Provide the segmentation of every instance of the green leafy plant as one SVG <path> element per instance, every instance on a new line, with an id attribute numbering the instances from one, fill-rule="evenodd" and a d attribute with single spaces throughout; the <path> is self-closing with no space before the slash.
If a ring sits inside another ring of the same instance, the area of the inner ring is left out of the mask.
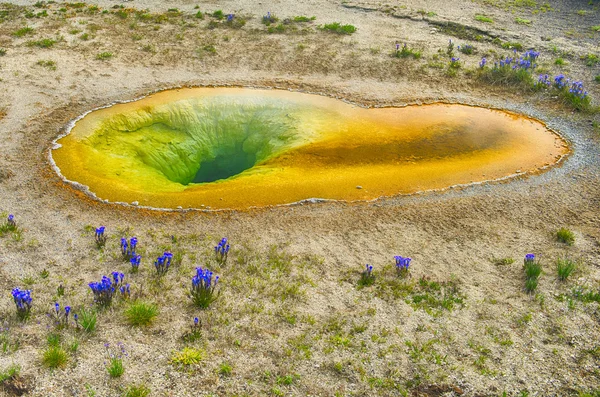
<path id="1" fill-rule="evenodd" d="M 30 47 L 49 48 L 53 47 L 56 43 L 57 41 L 53 39 L 47 38 L 45 38 L 40 40 L 34 41 L 29 41 L 25 44 Z"/>
<path id="2" fill-rule="evenodd" d="M 229 363 L 223 362 L 225 363 L 220 364 L 218 373 L 223 376 L 230 376 L 232 373 L 232 367 Z"/>
<path id="3" fill-rule="evenodd" d="M 34 29 L 30 27 L 23 27 L 13 32 L 13 36 L 18 37 L 22 37 L 26 35 L 31 34 L 33 33 Z"/>

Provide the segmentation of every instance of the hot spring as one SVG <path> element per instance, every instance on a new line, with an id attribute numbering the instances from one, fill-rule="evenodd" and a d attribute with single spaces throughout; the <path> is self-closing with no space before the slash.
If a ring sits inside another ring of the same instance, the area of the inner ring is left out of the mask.
<path id="1" fill-rule="evenodd" d="M 67 135 L 59 139 L 50 155 L 65 179 L 87 186 L 98 198 L 116 202 L 136 202 L 141 205 L 159 208 L 188 208 L 235 209 L 291 203 L 311 198 L 343 200 L 363 200 L 498 179 L 518 173 L 533 173 L 555 163 L 569 151 L 566 142 L 538 121 L 508 112 L 461 105 L 439 104 L 393 108 L 365 109 L 333 98 L 287 91 L 232 88 L 190 88 L 160 92 L 133 102 L 118 104 L 93 111 L 78 120 Z"/>

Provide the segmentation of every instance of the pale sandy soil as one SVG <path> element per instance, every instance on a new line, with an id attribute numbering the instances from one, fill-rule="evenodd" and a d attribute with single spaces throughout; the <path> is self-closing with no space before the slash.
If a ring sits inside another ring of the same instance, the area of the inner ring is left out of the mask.
<path id="1" fill-rule="evenodd" d="M 341 3 L 340 1 L 210 2 L 164 1 L 99 2 L 98 6 L 112 10 L 114 4 L 165 13 L 168 8 L 178 8 L 190 17 L 172 16 L 173 22 L 137 22 L 133 15 L 124 20 L 111 15 L 66 12 L 67 19 L 52 4 L 47 18 L 25 18 L 21 13 L 0 23 L 0 210 L 15 215 L 22 230 L 21 236 L 0 236 L 0 318 L 9 329 L 3 333 L 0 370 L 14 363 L 21 365 L 20 378 L 4 382 L 3 395 L 15 395 L 20 390 L 31 396 L 120 396 L 130 384 L 146 384 L 153 396 L 577 396 L 580 392 L 600 391 L 600 306 L 574 298 L 572 290 L 580 285 L 597 292 L 600 287 L 600 139 L 591 121 L 600 122 L 598 115 L 582 115 L 559 104 L 552 97 L 489 85 L 465 76 L 463 70 L 454 78 L 433 65 L 447 61 L 443 54 L 450 37 L 458 43 L 474 43 L 478 55 L 462 56 L 465 69 L 474 68 L 483 53 L 492 57 L 513 53 L 489 42 L 477 43 L 442 32 L 432 21 L 454 21 L 542 51 L 541 66 L 584 80 L 596 104 L 600 102 L 599 65 L 588 67 L 580 60 L 580 55 L 599 54 L 599 35 L 589 28 L 600 21 L 597 1 L 550 1 L 555 11 L 510 6 L 511 1 L 461 2 L 417 1 Z M 433 100 L 488 105 L 539 117 L 572 144 L 573 154 L 560 166 L 537 176 L 446 191 L 387 198 L 372 203 L 327 203 L 242 211 L 161 213 L 98 203 L 64 184 L 48 165 L 48 146 L 68 122 L 89 109 L 175 85 L 243 85 L 316 91 L 367 105 L 402 105 Z M 97 332 L 89 335 L 73 328 L 56 332 L 47 315 L 56 300 L 78 311 L 93 302 L 87 283 L 116 270 L 125 272 L 136 297 L 157 304 L 161 312 L 150 327 L 135 328 L 127 324 L 123 312 L 128 302 L 118 302 L 99 314 Z M 412 277 L 409 285 L 424 277 L 457 284 L 464 304 L 430 313 L 411 304 L 418 288 L 404 296 L 391 267 L 394 254 L 413 257 Z M 207 312 L 193 308 L 185 296 L 195 266 L 207 264 L 221 276 L 222 295 Z M 259 20 L 268 10 L 282 18 L 300 15 L 317 16 L 305 33 L 267 34 Z M 202 11 L 221 10 L 251 17 L 242 29 L 206 29 L 211 18 L 194 19 L 197 3 Z M 41 363 L 48 334 L 58 332 L 69 352 L 69 360 L 64 368 L 50 370 Z M 144 258 L 141 273 L 130 275 L 128 265 L 118 258 L 118 238 L 137 235 Z M 111 379 L 105 368 L 104 343 L 124 343 L 128 353 L 123 377 Z M 525 293 L 522 257 L 530 251 L 542 258 L 544 269 L 536 295 Z M 150 261 L 168 247 L 185 255 L 181 264 L 160 280 L 156 278 Z M 9 291 L 16 286 L 30 288 L 35 299 L 31 319 L 20 323 Z M 171 361 L 173 353 L 187 346 L 204 351 L 203 361 L 182 369 Z M 225 266 L 215 265 L 210 250 L 223 235 L 230 238 L 234 252 Z M 568 282 L 557 281 L 555 260 L 566 255 L 581 263 Z M 337 21 L 357 26 L 357 32 L 343 38 L 316 30 L 316 25 Z M 423 50 L 422 60 L 399 60 L 389 56 L 397 41 Z M 376 266 L 375 286 L 358 289 L 355 283 L 365 262 Z M 110 238 L 106 248 L 98 252 L 88 226 L 106 225 Z M 195 315 L 203 321 L 202 338 L 194 343 L 181 341 Z M 565 226 L 576 233 L 573 247 L 555 241 L 555 231 Z M 50 49 L 26 46 L 27 41 L 63 37 Z M 16 38 L 12 33 L 24 26 L 34 27 L 32 34 Z M 494 20 L 492 25 L 476 21 L 474 15 L 484 14 Z M 36 64 L 42 59 L 55 61 L 56 70 Z M 511 265 L 499 265 L 492 258 L 515 258 Z M 567 64 L 561 68 L 553 63 L 562 51 Z M 97 53 L 113 52 L 109 61 L 96 60 Z M 516 16 L 531 20 L 531 26 L 514 23 Z M 66 295 L 57 299 L 57 286 L 65 285 Z M 219 370 L 224 362 L 232 367 L 231 375 Z M 38 12 L 31 1 L 16 2 Z"/>

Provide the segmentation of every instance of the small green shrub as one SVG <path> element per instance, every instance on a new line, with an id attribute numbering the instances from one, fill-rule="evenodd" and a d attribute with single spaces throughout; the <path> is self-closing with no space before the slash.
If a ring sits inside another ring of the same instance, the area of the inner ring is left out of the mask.
<path id="1" fill-rule="evenodd" d="M 221 364 L 219 368 L 219 374 L 223 376 L 230 376 L 232 373 L 232 366 L 228 363 L 225 362 Z"/>
<path id="2" fill-rule="evenodd" d="M 56 43 L 57 41 L 53 39 L 46 38 L 41 40 L 33 41 L 29 41 L 25 44 L 30 47 L 49 48 L 53 47 Z"/>
<path id="3" fill-rule="evenodd" d="M 342 35 L 349 35 L 355 33 L 356 29 L 356 27 L 352 25 L 346 24 L 347 25 L 342 25 L 338 22 L 333 22 L 335 23 L 327 24 L 323 25 L 321 29 L 330 32 Z"/>
<path id="4" fill-rule="evenodd" d="M 12 35 L 16 37 L 23 37 L 26 35 L 32 34 L 34 30 L 33 28 L 29 27 L 24 27 L 15 31 Z"/>
<path id="5" fill-rule="evenodd" d="M 212 16 L 219 20 L 223 19 L 225 16 L 225 15 L 222 10 L 215 10 L 217 11 L 213 12 Z"/>
<path id="6" fill-rule="evenodd" d="M 559 280 L 564 281 L 567 279 L 576 268 L 576 262 L 570 259 L 566 258 L 558 258 L 557 261 L 557 272 Z"/>
<path id="7" fill-rule="evenodd" d="M 536 260 L 534 254 L 527 254 L 524 261 L 524 268 L 526 279 L 525 288 L 528 293 L 531 293 L 537 289 L 539 278 L 542 272 L 542 267 L 540 261 Z"/>
<path id="8" fill-rule="evenodd" d="M 99 60 L 107 60 L 112 58 L 113 57 L 113 53 L 111 52 L 101 52 L 96 55 L 96 59 Z"/>
<path id="9" fill-rule="evenodd" d="M 573 245 L 575 241 L 575 237 L 574 233 L 570 230 L 563 227 L 556 232 L 556 237 L 558 241 L 564 243 L 568 245 Z"/>
<path id="10" fill-rule="evenodd" d="M 96 327 L 97 319 L 97 314 L 95 310 L 91 309 L 82 309 L 78 315 L 78 325 L 80 324 L 82 328 L 85 332 L 91 333 L 95 331 Z"/>
<path id="11" fill-rule="evenodd" d="M 415 59 L 420 59 L 422 54 L 420 51 L 410 48 L 405 44 L 400 48 L 399 44 L 396 45 L 396 51 L 391 55 L 397 58 L 406 58 L 411 57 Z"/>
<path id="12" fill-rule="evenodd" d="M 531 20 L 526 19 L 518 17 L 515 20 L 516 23 L 518 24 L 525 25 L 529 25 L 531 24 Z"/>
<path id="13" fill-rule="evenodd" d="M 291 21 L 300 23 L 303 22 L 310 22 L 316 20 L 316 17 L 314 16 L 310 17 L 304 16 L 296 16 L 291 19 L 293 20 Z"/>
<path id="14" fill-rule="evenodd" d="M 594 78 L 595 82 L 600 83 L 600 75 L 596 75 Z"/>
<path id="15" fill-rule="evenodd" d="M 203 15 L 202 11 L 198 11 L 195 15 L 196 18 L 200 19 L 204 19 L 204 13 Z"/>
<path id="16" fill-rule="evenodd" d="M 523 51 L 524 48 L 522 44 L 518 42 L 504 42 L 500 44 L 503 49 L 510 49 L 519 51 Z"/>
<path id="17" fill-rule="evenodd" d="M 66 351 L 60 346 L 51 345 L 43 352 L 42 363 L 49 368 L 55 368 L 64 367 L 68 361 L 68 357 Z"/>
<path id="18" fill-rule="evenodd" d="M 481 14 L 477 14 L 476 16 L 475 14 L 475 20 L 486 23 L 491 23 L 495 22 L 491 18 Z"/>
<path id="19" fill-rule="evenodd" d="M 591 30 L 598 32 L 600 32 L 600 25 L 595 25 L 597 26 L 593 26 L 592 25 Z"/>
<path id="20" fill-rule="evenodd" d="M 151 391 L 147 386 L 143 385 L 130 385 L 126 390 L 123 395 L 123 397 L 146 397 L 150 395 Z"/>
<path id="21" fill-rule="evenodd" d="M 201 350 L 194 348 L 185 347 L 180 351 L 174 353 L 171 358 L 171 364 L 178 366 L 188 366 L 201 363 L 205 353 Z"/>
<path id="22" fill-rule="evenodd" d="M 21 368 L 20 365 L 16 364 L 11 364 L 8 368 L 0 372 L 0 384 L 1 384 L 8 380 L 13 379 L 19 376 Z"/>
<path id="23" fill-rule="evenodd" d="M 361 274 L 361 276 L 358 282 L 358 286 L 359 288 L 366 287 L 373 285 L 375 281 L 375 276 L 373 273 L 373 267 L 374 266 L 366 264 L 366 268 Z"/>
<path id="24" fill-rule="evenodd" d="M 145 326 L 150 325 L 155 317 L 159 314 L 158 308 L 155 304 L 150 304 L 140 301 L 136 301 L 131 304 L 126 310 L 124 314 L 128 323 L 133 326 Z"/>
<path id="25" fill-rule="evenodd" d="M 2 48 L 0 48 L 0 56 L 2 56 L 6 55 L 7 51 L 6 49 Z"/>
<path id="26" fill-rule="evenodd" d="M 108 373 L 112 378 L 116 378 L 122 376 L 125 370 L 124 367 L 122 358 L 118 357 L 112 357 L 111 359 L 110 357 L 108 364 L 106 368 Z"/>
<path id="27" fill-rule="evenodd" d="M 594 67 L 596 64 L 600 63 L 600 58 L 598 55 L 594 54 L 588 54 L 582 57 L 582 58 L 586 66 L 590 67 Z"/>
<path id="28" fill-rule="evenodd" d="M 51 60 L 39 60 L 36 64 L 38 65 L 46 68 L 53 71 L 57 69 L 56 62 Z"/>

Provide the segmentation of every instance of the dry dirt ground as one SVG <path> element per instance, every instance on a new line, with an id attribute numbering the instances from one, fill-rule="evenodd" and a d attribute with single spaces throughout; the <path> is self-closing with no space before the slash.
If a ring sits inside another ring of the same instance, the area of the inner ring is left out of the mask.
<path id="1" fill-rule="evenodd" d="M 60 396 L 132 396 L 146 388 L 152 396 L 397 396 L 559 396 L 598 395 L 600 388 L 600 180 L 598 115 L 575 112 L 551 95 L 484 83 L 472 74 L 483 54 L 492 60 L 512 53 L 509 42 L 541 51 L 540 68 L 582 79 L 596 104 L 600 103 L 599 64 L 587 55 L 598 55 L 600 12 L 598 1 L 540 1 L 496 0 L 464 1 L 238 1 L 208 2 L 135 0 L 82 5 L 21 1 L 0 6 L 0 211 L 16 216 L 20 231 L 0 236 L 0 371 L 18 364 L 19 375 L 1 378 L 3 395 Z M 151 91 L 182 85 L 233 85 L 289 88 L 335 96 L 367 105 L 389 105 L 441 101 L 495 106 L 537 117 L 562 134 L 572 144 L 573 154 L 561 165 L 537 176 L 362 203 L 325 203 L 229 212 L 158 212 L 98 203 L 63 183 L 46 160 L 50 143 L 70 120 L 88 110 L 118 100 L 130 99 Z M 96 330 L 90 334 L 73 326 L 59 330 L 48 316 L 55 302 L 72 306 L 75 313 L 93 305 L 88 283 L 118 269 L 133 286 L 130 302 L 117 299 L 110 308 L 98 311 Z M 195 309 L 186 296 L 195 265 L 208 266 L 221 276 L 221 296 L 208 310 Z M 144 259 L 139 273 L 133 274 L 119 256 L 119 237 L 137 236 Z M 131 326 L 123 313 L 135 299 L 157 305 L 159 314 L 149 326 Z M 522 259 L 529 251 L 540 257 L 544 270 L 535 293 L 526 294 Z M 29 320 L 18 321 L 10 292 L 15 287 L 32 289 L 34 304 Z M 464 63 L 457 73 L 448 72 L 447 40 L 476 46 L 476 55 L 459 55 Z M 123 376 L 109 377 L 105 343 L 115 346 L 120 341 L 126 349 Z M 316 16 L 315 21 L 283 25 L 282 32 L 269 33 L 260 20 L 269 11 L 279 17 Z M 156 277 L 151 261 L 166 248 L 184 258 L 162 278 Z M 43 361 L 52 335 L 58 335 L 68 361 L 54 370 Z M 215 264 L 211 248 L 225 235 L 234 247 L 226 265 Z M 411 278 L 399 281 L 393 270 L 393 255 L 412 256 Z M 567 257 L 578 262 L 578 268 L 565 283 L 557 280 L 556 259 Z M 196 19 L 199 10 L 207 14 L 220 9 L 248 22 L 243 26 L 227 26 L 209 14 Z M 398 41 L 423 52 L 420 59 L 399 59 L 389 56 Z M 353 35 L 335 35 L 317 27 L 336 21 L 357 27 Z M 356 285 L 365 263 L 375 265 L 376 283 L 362 289 Z M 95 248 L 93 228 L 104 224 L 110 237 L 104 250 Z M 569 246 L 556 240 L 556 231 L 563 226 L 575 232 L 575 243 Z M 196 315 L 203 322 L 198 340 L 184 339 Z"/>

